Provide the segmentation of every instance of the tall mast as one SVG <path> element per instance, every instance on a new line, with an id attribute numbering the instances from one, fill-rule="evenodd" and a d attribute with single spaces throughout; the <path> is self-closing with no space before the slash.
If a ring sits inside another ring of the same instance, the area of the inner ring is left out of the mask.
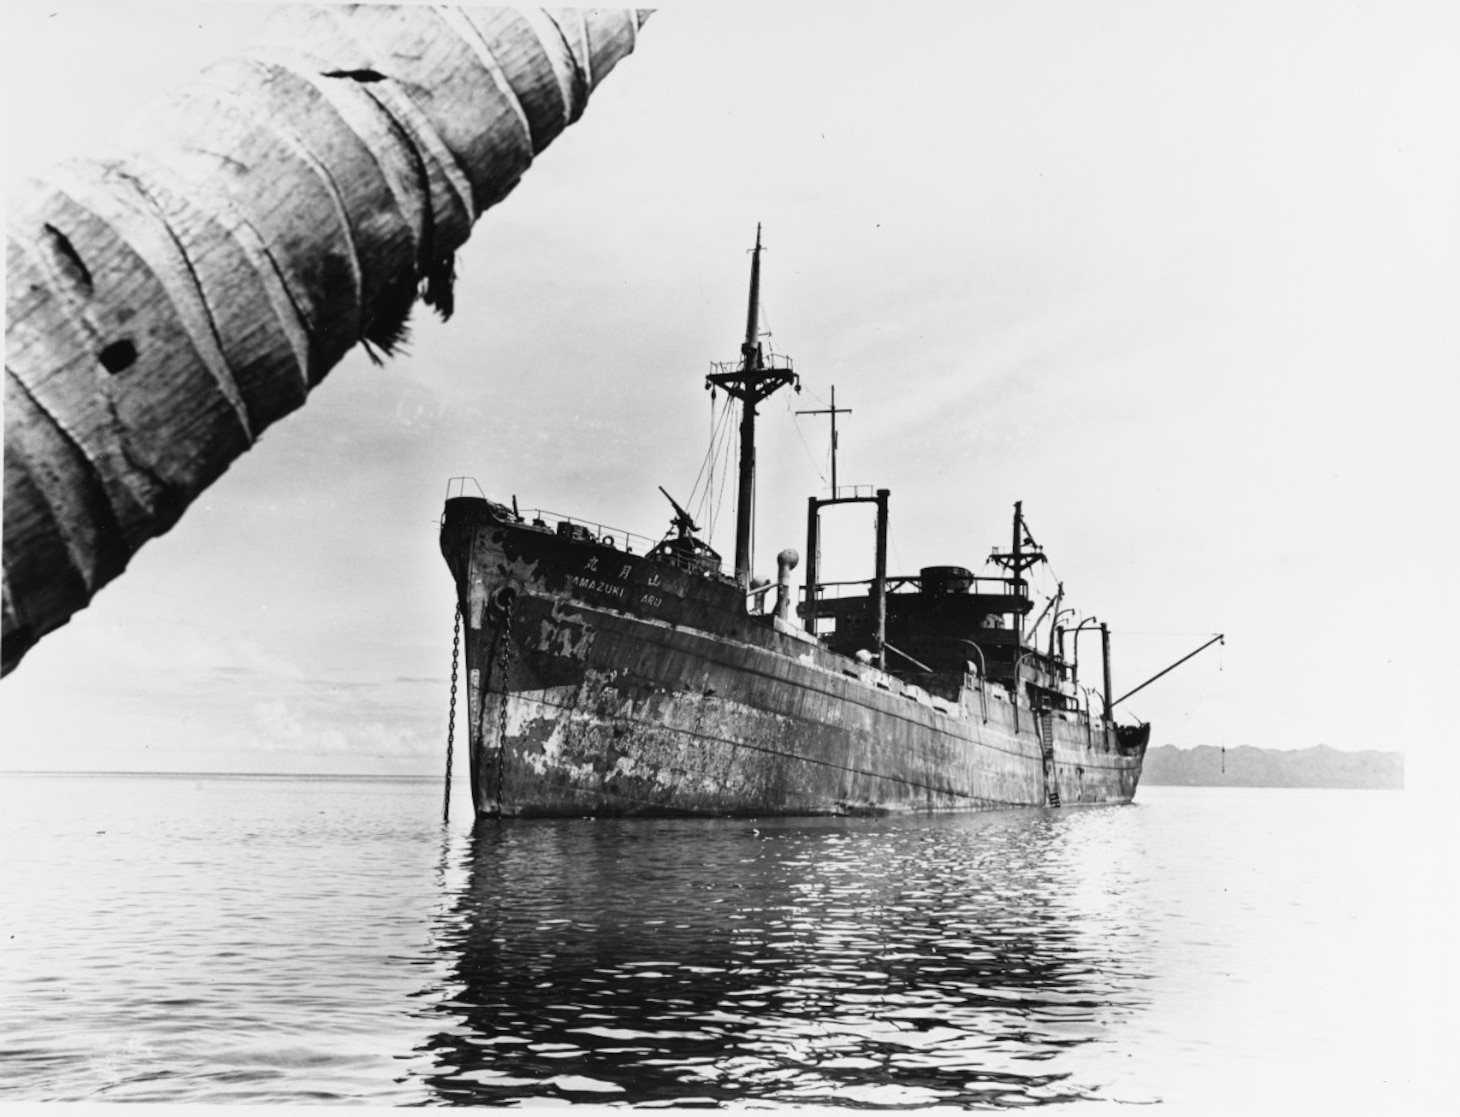
<path id="1" fill-rule="evenodd" d="M 787 357 L 779 367 L 775 355 L 767 362 L 758 338 L 761 232 L 759 223 L 752 260 L 745 340 L 741 347 L 741 359 L 738 365 L 729 362 L 713 364 L 715 371 L 707 377 L 707 383 L 723 389 L 743 404 L 740 428 L 739 482 L 737 509 L 735 568 L 737 580 L 743 588 L 749 589 L 752 561 L 751 550 L 755 465 L 755 427 L 756 405 L 779 389 L 797 381 Z"/>
<path id="2" fill-rule="evenodd" d="M 1020 670 L 1023 652 L 1023 629 L 1024 615 L 1022 611 L 1015 610 L 1015 634 L 1013 650 L 1013 667 L 1011 697 L 1014 707 L 1016 733 L 1018 728 L 1018 711 L 1020 691 Z M 1014 590 L 1017 597 L 1023 586 L 1023 565 L 1022 542 L 1023 537 L 1022 508 L 1022 501 L 1015 501 L 1014 512 L 1012 548 L 1012 570 L 1014 574 Z"/>
<path id="3" fill-rule="evenodd" d="M 1011 550 L 1006 553 L 993 552 L 989 559 L 1008 570 L 1010 576 L 1008 580 L 1016 598 L 1014 616 L 1013 669 L 1012 674 L 1016 732 L 1018 727 L 1018 696 L 1020 680 L 1020 658 L 1023 653 L 1022 640 L 1023 636 L 1024 616 L 1017 599 L 1026 597 L 1024 571 L 1038 563 L 1047 561 L 1030 536 L 1027 541 L 1037 549 L 1025 551 L 1023 545 L 1028 534 L 1022 514 L 1022 500 L 1014 503 L 1014 511 Z"/>
<path id="4" fill-rule="evenodd" d="M 758 332 L 761 237 L 761 227 L 759 222 L 757 226 L 756 242 L 752 255 L 752 263 L 747 314 L 746 335 L 741 347 L 742 363 L 744 367 L 749 367 L 753 361 L 757 370 L 762 363 L 757 338 Z"/>
<path id="5" fill-rule="evenodd" d="M 1011 565 L 1015 578 L 1015 592 L 1018 593 L 1023 581 L 1022 544 L 1023 535 L 1022 514 L 1022 501 L 1015 501 L 1014 508 L 1011 551 L 1013 560 Z M 1022 652 L 1023 613 L 1015 611 L 1015 639 L 1016 673 L 1017 671 L 1017 658 Z"/>

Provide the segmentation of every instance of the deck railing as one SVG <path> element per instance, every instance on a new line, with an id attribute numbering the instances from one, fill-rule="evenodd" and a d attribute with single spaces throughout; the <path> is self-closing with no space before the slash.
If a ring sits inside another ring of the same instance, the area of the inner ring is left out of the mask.
<path id="1" fill-rule="evenodd" d="M 848 581 L 818 582 L 818 602 L 870 594 L 874 585 L 874 578 Z M 995 576 L 972 576 L 974 592 L 996 595 L 1012 595 L 1006 579 Z M 921 593 L 921 577 L 916 575 L 888 576 L 887 583 L 887 593 Z M 981 588 L 981 583 L 996 588 Z M 803 601 L 805 587 L 801 586 Z"/>
<path id="2" fill-rule="evenodd" d="M 519 512 L 524 522 L 537 526 L 551 527 L 556 531 L 561 523 L 581 528 L 591 536 L 592 540 L 605 546 L 623 550 L 629 553 L 645 554 L 657 544 L 657 540 L 608 525 L 543 509 L 530 509 Z"/>

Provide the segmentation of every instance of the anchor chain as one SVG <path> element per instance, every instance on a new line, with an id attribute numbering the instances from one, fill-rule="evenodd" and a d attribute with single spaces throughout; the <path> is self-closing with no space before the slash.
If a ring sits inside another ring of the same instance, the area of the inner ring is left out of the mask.
<path id="1" fill-rule="evenodd" d="M 508 674 L 511 656 L 512 597 L 499 601 L 503 616 L 497 642 L 497 657 L 496 674 L 500 693 L 498 714 L 496 792 L 497 817 L 502 816 L 502 792 L 505 774 L 505 755 L 507 734 Z"/>
<path id="2" fill-rule="evenodd" d="M 458 602 L 455 613 L 451 674 L 450 699 L 448 721 L 448 733 L 443 810 L 443 822 L 449 821 L 454 744 L 454 726 L 458 687 L 458 672 L 462 611 Z"/>

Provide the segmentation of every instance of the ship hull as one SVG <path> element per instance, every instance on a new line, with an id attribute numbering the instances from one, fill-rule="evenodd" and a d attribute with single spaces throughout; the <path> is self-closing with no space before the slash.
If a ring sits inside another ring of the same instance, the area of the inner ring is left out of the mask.
<path id="1" fill-rule="evenodd" d="M 996 685 L 965 687 L 957 702 L 932 696 L 868 665 L 837 655 L 771 617 L 746 616 L 739 591 L 715 579 L 510 522 L 495 505 L 474 501 L 448 505 L 442 548 L 456 576 L 465 625 L 471 778 L 475 810 L 482 816 L 742 815 L 746 816 L 968 811 L 1037 806 L 1128 802 L 1136 791 L 1144 749 L 1124 750 L 1115 730 L 1075 713 L 1036 714 Z"/>

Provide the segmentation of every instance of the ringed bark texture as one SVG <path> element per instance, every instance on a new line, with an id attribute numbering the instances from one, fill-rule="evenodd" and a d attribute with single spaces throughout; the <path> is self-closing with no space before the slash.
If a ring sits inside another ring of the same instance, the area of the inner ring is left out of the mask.
<path id="1" fill-rule="evenodd" d="M 129 120 L 111 154 L 61 165 L 12 201 L 6 235 L 7 315 L 4 417 L 3 673 L 122 570 L 141 543 L 171 527 L 191 501 L 273 422 L 302 404 L 311 388 L 357 343 L 388 353 L 400 339 L 416 296 L 449 318 L 454 257 L 479 215 L 510 192 L 538 152 L 581 114 L 591 91 L 633 47 L 647 12 L 292 5 L 271 25 L 258 48 L 205 70 L 193 85 Z"/>

